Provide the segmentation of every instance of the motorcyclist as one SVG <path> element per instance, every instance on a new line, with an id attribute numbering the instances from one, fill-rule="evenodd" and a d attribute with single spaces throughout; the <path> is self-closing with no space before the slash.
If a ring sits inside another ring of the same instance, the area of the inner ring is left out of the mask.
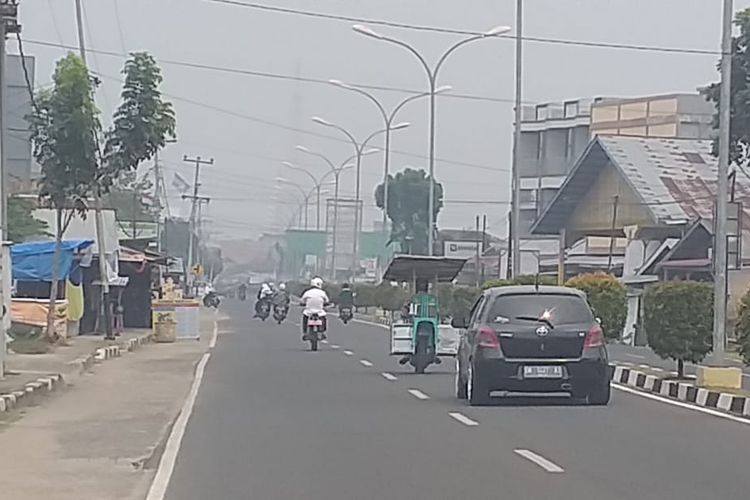
<path id="1" fill-rule="evenodd" d="M 344 283 L 341 288 L 341 290 L 338 298 L 339 314 L 344 309 L 352 309 L 354 304 L 354 294 L 351 287 L 348 283 Z"/>
<path id="2" fill-rule="evenodd" d="M 239 285 L 238 290 L 238 296 L 240 300 L 245 300 L 247 295 L 247 284 L 243 282 Z"/>
<path id="3" fill-rule="evenodd" d="M 274 306 L 281 306 L 287 309 L 289 308 L 290 300 L 289 293 L 287 292 L 285 283 L 280 283 L 276 292 L 274 293 L 272 301 Z"/>
<path id="4" fill-rule="evenodd" d="M 268 282 L 263 282 L 258 292 L 257 296 L 257 300 L 255 306 L 255 317 L 260 317 L 261 306 L 265 303 L 269 304 L 273 296 L 273 290 Z"/>
<path id="5" fill-rule="evenodd" d="M 322 322 L 322 330 L 324 333 L 327 329 L 327 324 L 325 307 L 330 301 L 329 297 L 323 289 L 324 283 L 320 277 L 314 277 L 311 281 L 311 287 L 301 296 L 300 305 L 304 307 L 301 325 L 302 325 L 303 340 L 306 340 L 307 326 L 307 318 L 312 314 L 317 314 Z M 322 337 L 325 338 L 325 332 Z"/>

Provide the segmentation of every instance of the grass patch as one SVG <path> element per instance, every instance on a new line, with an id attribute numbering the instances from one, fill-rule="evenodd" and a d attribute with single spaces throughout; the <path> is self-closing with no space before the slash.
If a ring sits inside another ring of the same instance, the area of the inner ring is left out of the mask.
<path id="1" fill-rule="evenodd" d="M 16 339 L 9 344 L 9 348 L 17 354 L 47 354 L 53 350 L 53 346 L 44 338 L 23 338 L 21 339 Z"/>

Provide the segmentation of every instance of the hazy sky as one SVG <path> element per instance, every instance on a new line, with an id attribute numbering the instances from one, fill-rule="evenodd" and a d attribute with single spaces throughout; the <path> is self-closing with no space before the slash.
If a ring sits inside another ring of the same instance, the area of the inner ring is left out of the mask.
<path id="1" fill-rule="evenodd" d="M 280 228 L 293 214 L 297 189 L 274 182 L 279 175 L 309 186 L 306 176 L 281 167 L 281 159 L 307 166 L 318 177 L 328 170 L 322 161 L 295 152 L 296 143 L 320 151 L 338 163 L 354 152 L 351 145 L 305 132 L 336 137 L 338 132 L 316 125 L 309 119 L 316 114 L 347 128 L 360 138 L 383 126 L 375 106 L 363 97 L 331 86 L 180 66 L 168 61 L 413 89 L 426 89 L 426 76 L 414 57 L 402 48 L 353 33 L 352 23 L 269 12 L 201 0 L 84 0 L 88 48 L 116 52 L 147 50 L 163 63 L 164 90 L 177 109 L 179 143 L 168 147 L 162 155 L 168 184 L 176 171 L 192 180 L 192 169 L 182 162 L 183 155 L 214 157 L 217 164 L 202 171 L 203 194 L 212 197 L 209 228 L 224 236 L 249 237 Z M 440 216 L 440 227 L 469 227 L 477 214 L 488 214 L 491 232 L 504 233 L 508 206 L 512 119 L 514 48 L 511 40 L 478 41 L 455 52 L 444 67 L 439 81 L 463 94 L 499 98 L 502 102 L 441 97 L 438 102 L 437 179 L 444 184 L 447 204 Z M 602 95 L 625 96 L 689 91 L 716 79 L 717 56 L 587 47 L 529 41 L 524 44 L 524 101 L 535 102 Z M 719 51 L 722 0 L 525 0 L 525 35 L 534 37 Z M 478 31 L 515 23 L 514 0 L 238 0 L 332 14 Z M 37 86 L 48 84 L 55 62 L 68 50 L 33 43 L 76 44 L 74 0 L 22 0 L 20 10 L 26 52 L 37 57 Z M 405 108 L 399 119 L 413 124 L 406 130 L 394 132 L 392 168 L 426 167 L 428 101 L 416 101 Z M 89 65 L 102 76 L 103 84 L 96 98 L 107 118 L 120 96 L 118 76 L 124 57 L 90 54 Z M 459 37 L 454 35 L 381 27 L 376 30 L 414 44 L 432 61 Z M 371 196 L 383 175 L 381 155 L 366 158 L 362 172 L 366 227 L 381 216 Z M 408 94 L 381 91 L 377 94 L 389 108 Z M 354 193 L 354 175 L 342 175 L 342 192 Z M 183 202 L 171 200 L 172 212 L 185 213 Z M 736 9 L 749 7 L 750 0 L 735 0 Z M 494 201 L 490 204 L 466 204 L 470 201 Z M 8 50 L 17 51 L 12 40 Z"/>

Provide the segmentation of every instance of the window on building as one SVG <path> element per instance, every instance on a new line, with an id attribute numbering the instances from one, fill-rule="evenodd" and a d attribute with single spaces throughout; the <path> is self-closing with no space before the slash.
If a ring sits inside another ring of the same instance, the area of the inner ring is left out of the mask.
<path id="1" fill-rule="evenodd" d="M 547 105 L 538 105 L 536 108 L 536 120 L 538 121 L 542 121 L 547 119 L 548 117 L 548 110 Z"/>
<path id="2" fill-rule="evenodd" d="M 537 193 L 536 189 L 524 189 L 520 191 L 520 195 L 519 199 L 520 203 L 536 203 L 536 193 Z"/>
<path id="3" fill-rule="evenodd" d="M 565 118 L 571 118 L 577 116 L 579 113 L 579 101 L 573 101 L 571 102 L 565 102 L 565 110 L 564 112 Z"/>

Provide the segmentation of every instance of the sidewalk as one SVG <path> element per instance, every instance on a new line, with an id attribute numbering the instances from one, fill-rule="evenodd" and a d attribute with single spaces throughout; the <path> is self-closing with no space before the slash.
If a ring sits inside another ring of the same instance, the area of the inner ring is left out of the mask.
<path id="1" fill-rule="evenodd" d="M 0 424 L 0 489 L 2 498 L 16 498 L 26 500 L 65 500 L 100 499 L 132 500 L 144 498 L 165 441 L 192 382 L 195 365 L 208 348 L 219 316 L 212 311 L 201 310 L 201 341 L 186 340 L 171 344 L 145 344 L 135 353 L 118 357 L 96 366 L 92 372 L 82 375 L 63 397 L 47 398 L 40 406 L 27 408 L 23 419 Z"/>
<path id="2" fill-rule="evenodd" d="M 150 339 L 150 330 L 141 330 L 133 329 L 124 331 L 116 340 L 108 341 L 101 336 L 79 336 L 68 339 L 66 345 L 56 346 L 52 352 L 45 354 L 26 354 L 8 353 L 6 377 L 0 381 L 0 412 L 6 411 L 20 402 L 21 394 L 28 395 L 34 388 L 48 391 L 55 390 L 57 385 L 74 383 L 76 378 L 92 368 L 97 359 L 102 360 L 119 355 L 119 351 L 130 350 Z M 40 388 L 38 384 L 47 385 Z M 15 397 L 7 397 L 15 393 Z"/>

